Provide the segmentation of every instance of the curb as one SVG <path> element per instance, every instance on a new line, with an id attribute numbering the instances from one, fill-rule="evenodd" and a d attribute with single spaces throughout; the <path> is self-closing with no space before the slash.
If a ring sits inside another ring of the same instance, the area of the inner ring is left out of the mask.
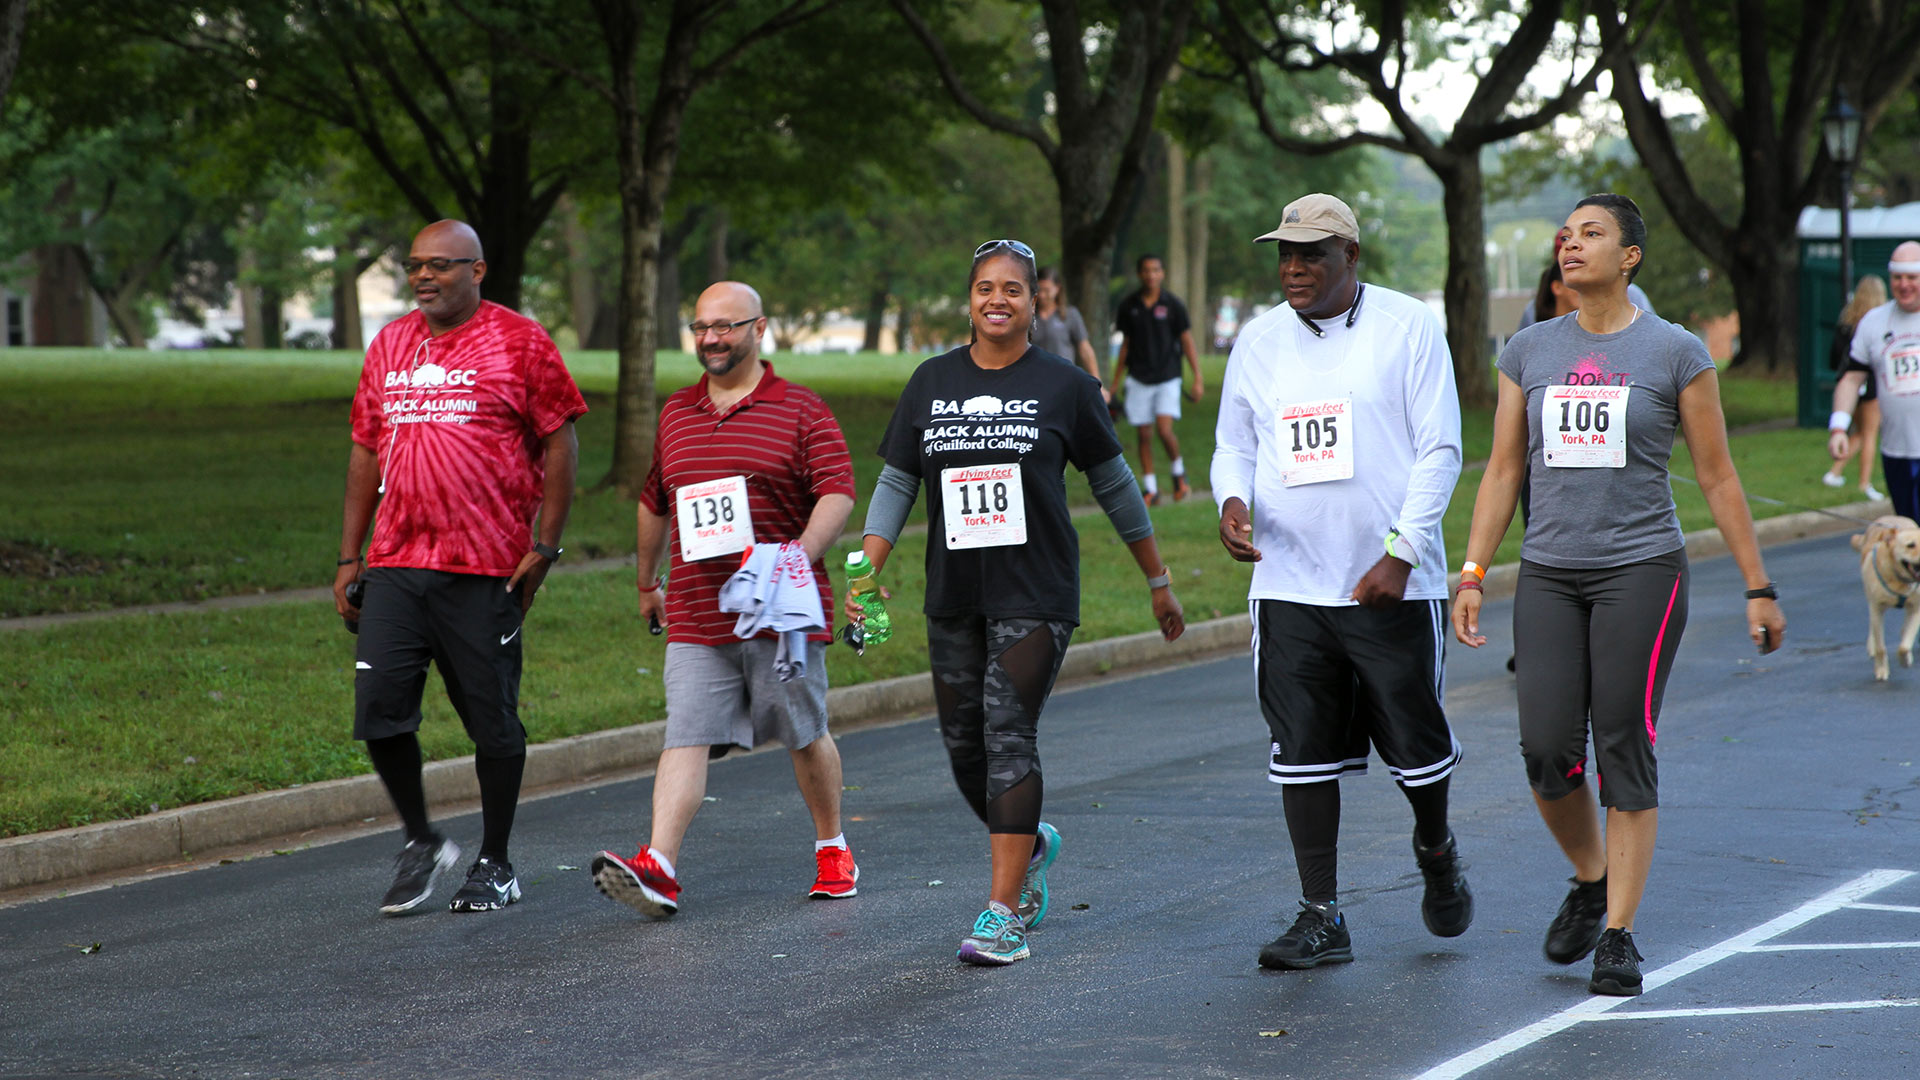
<path id="1" fill-rule="evenodd" d="M 211 852 L 316 829 L 349 825 L 390 814 L 391 807 L 377 777 L 369 774 L 188 806 L 134 818 L 0 840 L 0 892 L 146 867 L 191 863 Z M 524 796 L 610 774 L 644 771 L 656 764 L 664 739 L 664 720 L 530 745 L 523 783 Z M 1250 630 L 1244 614 L 1190 624 L 1181 639 L 1168 645 L 1154 631 L 1070 646 L 1059 677 L 1064 680 L 1096 678 L 1118 669 L 1131 672 L 1250 646 Z M 828 705 L 834 732 L 842 734 L 933 711 L 931 678 L 923 673 L 829 690 Z M 1754 523 L 1757 541 L 1765 546 L 1853 530 L 1862 524 L 1836 515 L 1865 519 L 1891 513 L 1890 502 L 1876 501 L 1770 518 Z M 479 799 L 470 756 L 427 764 L 424 773 L 427 797 L 432 808 L 474 803 Z M 1727 554 L 1719 529 L 1690 533 L 1685 551 L 1694 560 Z M 1489 569 L 1484 590 L 1489 599 L 1512 596 L 1519 564 L 1502 564 Z"/>
<path id="2" fill-rule="evenodd" d="M 392 814 L 386 793 L 376 776 L 367 774 L 187 806 L 129 819 L 0 839 L 0 893 L 140 868 L 196 863 L 212 852 L 316 829 L 351 825 Z M 523 783 L 524 798 L 598 777 L 653 768 L 663 747 L 664 719 L 529 745 Z M 1244 614 L 1189 625 L 1180 640 L 1166 644 L 1155 631 L 1070 646 L 1059 676 L 1063 680 L 1082 680 L 1117 670 L 1132 672 L 1249 646 L 1251 632 Z M 931 677 L 922 673 L 829 690 L 828 707 L 834 733 L 843 734 L 934 711 Z M 470 756 L 428 763 L 423 770 L 427 798 L 432 809 L 475 804 L 479 798 Z"/>

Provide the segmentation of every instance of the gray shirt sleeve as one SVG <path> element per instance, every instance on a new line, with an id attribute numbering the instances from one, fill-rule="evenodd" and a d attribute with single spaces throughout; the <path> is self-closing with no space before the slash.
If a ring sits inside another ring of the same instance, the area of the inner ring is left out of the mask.
<path id="1" fill-rule="evenodd" d="M 895 544 L 919 493 L 920 479 L 891 465 L 884 465 L 871 497 L 862 535 L 879 536 L 890 544 Z"/>
<path id="2" fill-rule="evenodd" d="M 1128 544 L 1154 535 L 1153 525 L 1130 468 L 1122 454 L 1087 470 L 1086 474 L 1095 497 L 1115 528 L 1121 540 Z"/>

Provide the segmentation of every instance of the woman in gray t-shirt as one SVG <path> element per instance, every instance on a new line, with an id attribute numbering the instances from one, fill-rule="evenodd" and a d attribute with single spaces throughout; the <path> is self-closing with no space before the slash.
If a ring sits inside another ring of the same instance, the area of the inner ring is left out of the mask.
<path id="1" fill-rule="evenodd" d="M 1567 965 L 1594 954 L 1590 991 L 1615 995 L 1639 994 L 1642 980 L 1631 932 L 1650 866 L 1657 827 L 1656 727 L 1666 679 L 1686 621 L 1687 567 L 1667 464 L 1676 434 L 1684 435 L 1711 512 L 1746 582 L 1750 635 L 1764 654 L 1780 646 L 1785 624 L 1762 562 L 1741 484 L 1729 455 L 1716 371 L 1703 346 L 1689 333 L 1633 306 L 1626 289 L 1644 256 L 1646 230 L 1636 206 L 1624 196 L 1605 194 L 1584 198 L 1566 221 L 1571 234 L 1558 253 L 1564 282 L 1579 293 L 1579 310 L 1517 332 L 1501 355 L 1493 450 L 1479 489 L 1453 616 L 1456 638 L 1480 647 L 1481 579 L 1511 522 L 1522 480 L 1531 467 L 1531 514 L 1523 540 L 1514 614 L 1518 713 L 1523 759 L 1540 815 L 1573 865 L 1573 886 L 1548 928 L 1544 950 L 1549 960 Z M 1589 720 L 1596 783 L 1587 785 Z"/>
<path id="2" fill-rule="evenodd" d="M 1040 271 L 1035 295 L 1037 310 L 1032 326 L 1031 341 L 1042 350 L 1077 364 L 1102 383 L 1102 399 L 1110 398 L 1110 393 L 1106 388 L 1082 317 L 1076 308 L 1061 304 L 1062 290 L 1057 269 L 1048 266 Z"/>

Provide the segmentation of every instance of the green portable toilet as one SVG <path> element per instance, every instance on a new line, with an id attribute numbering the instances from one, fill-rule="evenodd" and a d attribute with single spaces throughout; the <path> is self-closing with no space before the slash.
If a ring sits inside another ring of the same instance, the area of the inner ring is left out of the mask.
<path id="1" fill-rule="evenodd" d="M 1797 226 L 1800 260 L 1799 298 L 1798 421 L 1801 427 L 1824 428 L 1830 415 L 1832 392 L 1837 376 L 1828 363 L 1836 322 L 1846 300 L 1840 281 L 1839 210 L 1809 206 L 1802 211 Z M 1855 280 L 1872 273 L 1886 281 L 1886 266 L 1893 249 L 1904 240 L 1920 240 L 1920 202 L 1891 207 L 1856 209 L 1851 213 L 1850 228 Z"/>

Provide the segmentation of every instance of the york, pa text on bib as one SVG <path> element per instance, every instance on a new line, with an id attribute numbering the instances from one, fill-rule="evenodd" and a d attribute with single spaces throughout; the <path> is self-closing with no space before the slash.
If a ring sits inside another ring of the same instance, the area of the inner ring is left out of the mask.
<path id="1" fill-rule="evenodd" d="M 1544 465 L 1557 468 L 1623 468 L 1626 463 L 1628 405 L 1631 386 L 1557 385 L 1544 388 L 1541 409 L 1541 429 Z"/>
<path id="2" fill-rule="evenodd" d="M 1351 397 L 1280 404 L 1277 411 L 1277 437 L 1283 464 L 1281 476 L 1284 486 L 1291 487 L 1353 478 L 1354 473 L 1353 430 L 1353 405 Z"/>
<path id="3" fill-rule="evenodd" d="M 682 559 L 691 562 L 741 552 L 751 545 L 754 539 L 745 477 L 738 475 L 715 480 L 676 488 L 675 500 Z"/>
<path id="4" fill-rule="evenodd" d="M 991 464 L 943 469 L 940 474 L 944 524 L 948 550 L 954 550 L 1025 544 L 1027 537 L 1022 477 L 1019 464 Z"/>

